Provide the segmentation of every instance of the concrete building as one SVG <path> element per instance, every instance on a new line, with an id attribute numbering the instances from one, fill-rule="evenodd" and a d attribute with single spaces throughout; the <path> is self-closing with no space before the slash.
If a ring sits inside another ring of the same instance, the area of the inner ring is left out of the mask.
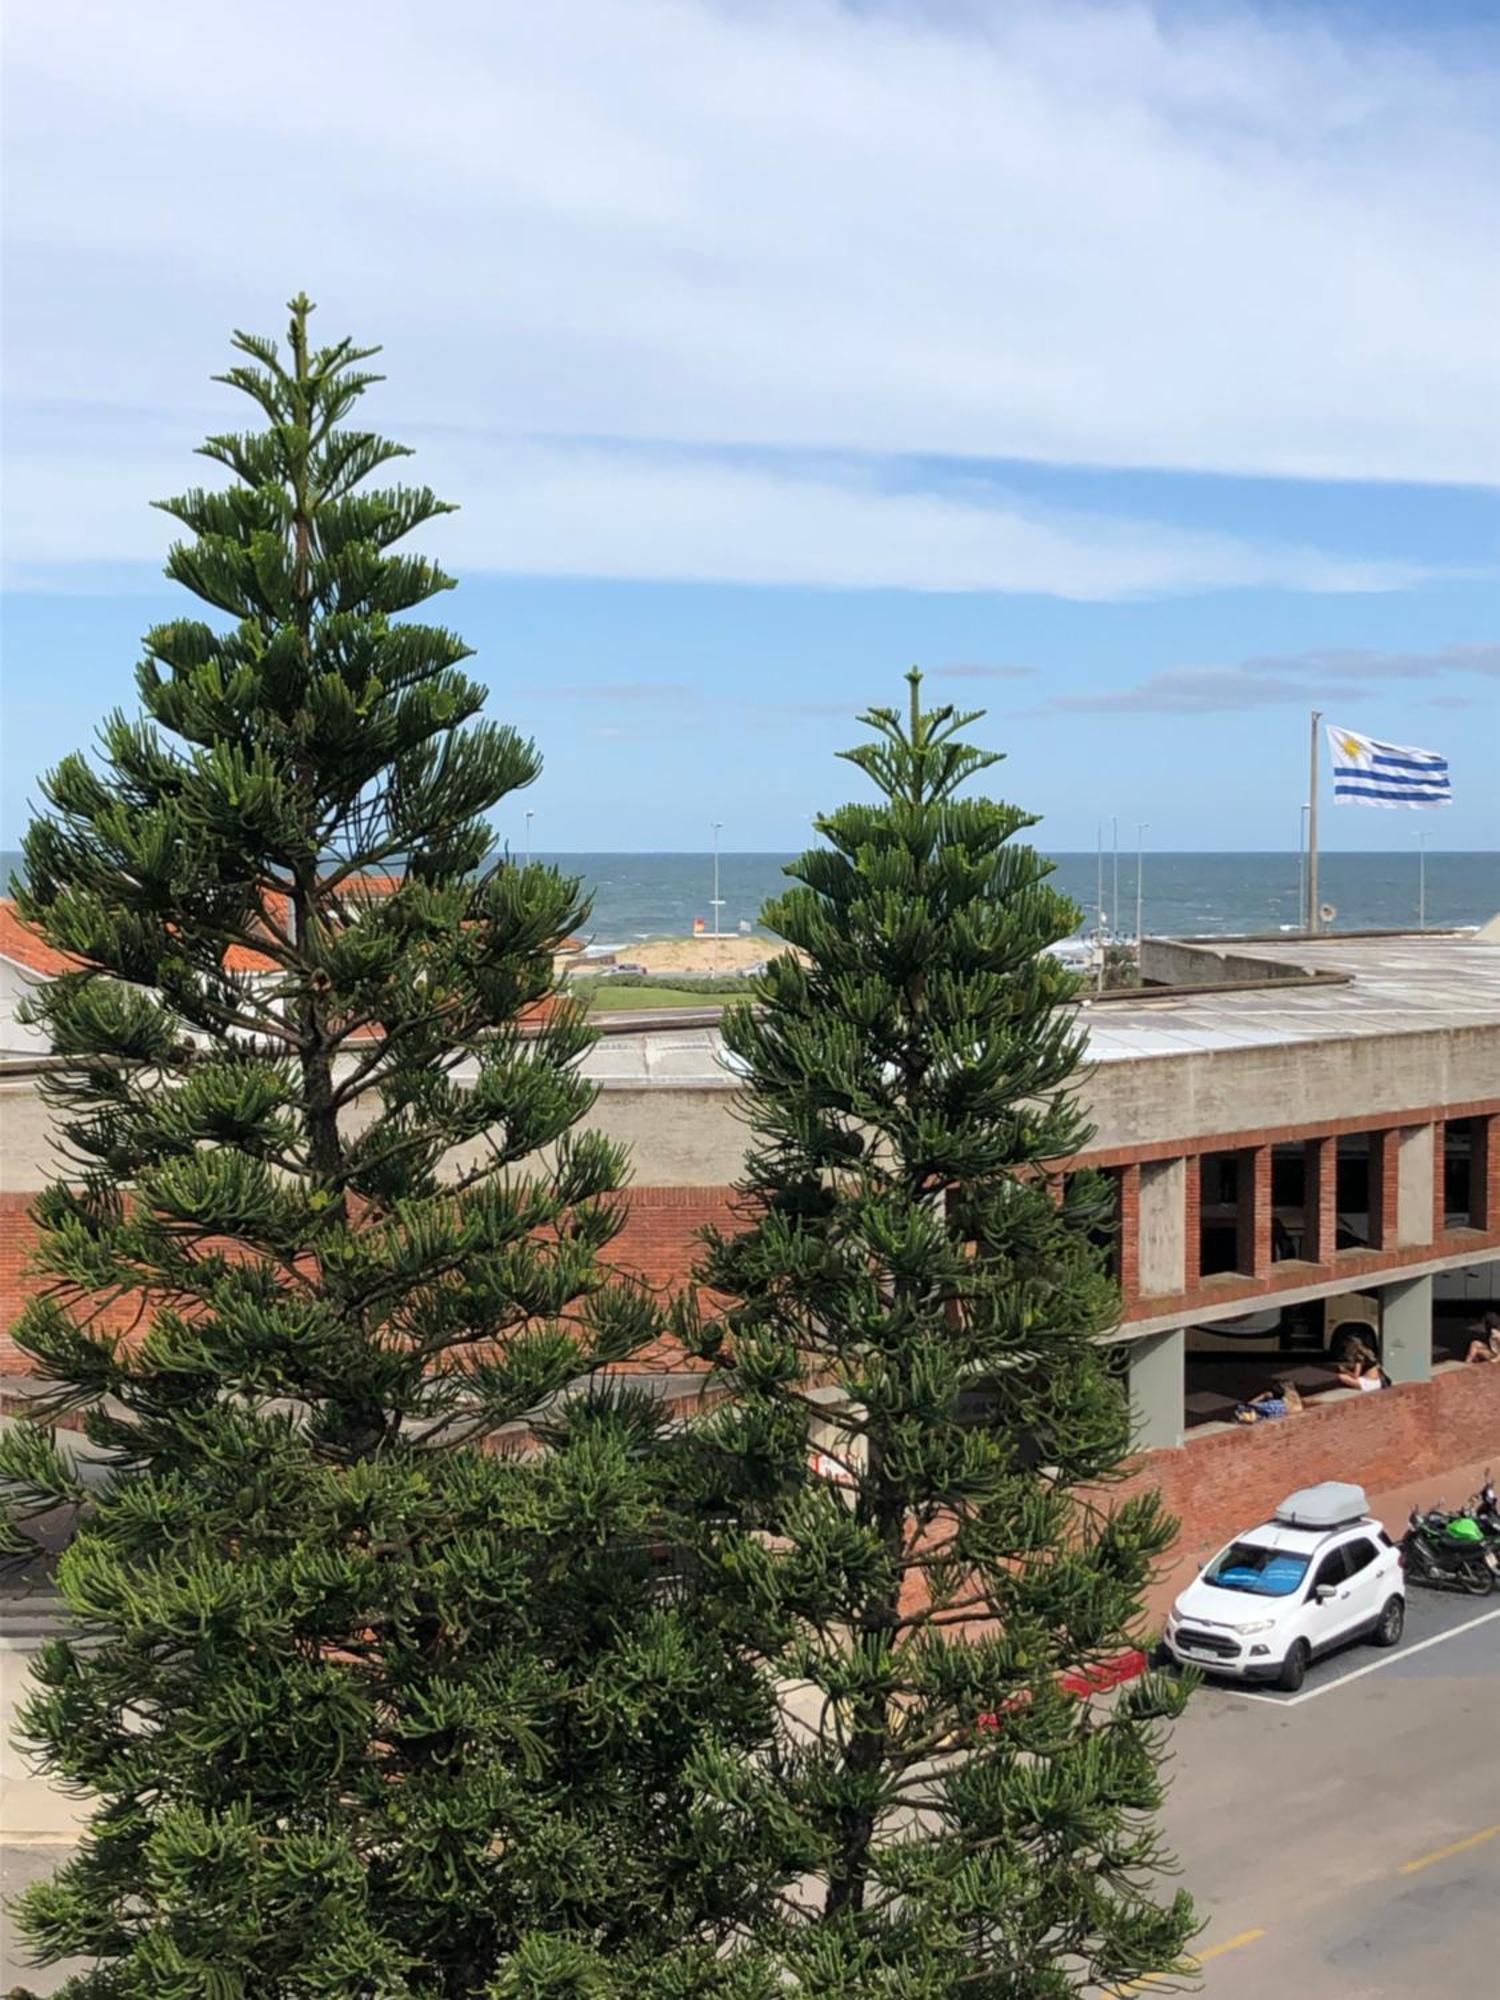
<path id="1" fill-rule="evenodd" d="M 1105 1170 L 1117 1188 L 1115 1252 L 1124 1313 L 1114 1332 L 1149 1460 L 1141 1472 L 1167 1487 L 1192 1539 L 1209 1539 L 1220 1512 L 1232 1515 L 1273 1457 L 1282 1488 L 1335 1471 L 1377 1487 L 1388 1439 L 1400 1474 L 1420 1478 L 1500 1452 L 1500 1371 L 1462 1365 L 1465 1324 L 1500 1295 L 1500 945 L 1452 933 L 1315 939 L 1147 942 L 1144 973 L 1158 985 L 1085 1003 L 1090 1067 L 1083 1095 L 1095 1136 L 1075 1164 Z M 585 1058 L 601 1089 L 592 1122 L 631 1147 L 635 1180 L 618 1260 L 664 1288 L 687 1281 L 702 1226 L 734 1227 L 733 1189 L 746 1138 L 715 1026 L 620 1018 Z M 50 1173 L 50 1132 L 35 1093 L 36 1061 L 0 1061 L 0 1329 L 13 1317 L 23 1291 L 30 1197 Z M 1366 1398 L 1339 1387 L 1326 1358 L 1333 1333 L 1352 1317 L 1376 1346 L 1400 1397 Z M 1271 1371 L 1297 1370 L 1311 1406 L 1297 1423 L 1241 1429 L 1231 1422 L 1235 1399 Z M 692 1387 L 684 1357 L 662 1352 L 642 1360 L 665 1394 Z"/>

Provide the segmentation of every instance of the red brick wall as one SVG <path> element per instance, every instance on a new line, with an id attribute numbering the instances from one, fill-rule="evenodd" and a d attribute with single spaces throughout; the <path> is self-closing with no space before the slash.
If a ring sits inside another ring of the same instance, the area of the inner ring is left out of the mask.
<path id="1" fill-rule="evenodd" d="M 606 1254 L 618 1268 L 666 1291 L 682 1288 L 701 1252 L 697 1233 L 711 1225 L 730 1232 L 738 1227 L 731 1188 L 714 1186 L 634 1189 L 628 1195 L 626 1224 Z M 0 1193 L 0 1374 L 23 1373 L 32 1365 L 10 1337 L 10 1330 L 28 1298 L 43 1288 L 26 1267 L 37 1238 L 29 1212 L 32 1195 Z M 693 1365 L 675 1348 L 665 1345 L 640 1357 L 640 1366 L 680 1368 Z M 138 1318 L 136 1303 L 127 1299 L 102 1316 L 101 1325 L 126 1332 Z"/>
<path id="2" fill-rule="evenodd" d="M 1304 1249 L 1308 1260 L 1315 1263 L 1330 1262 L 1335 1252 L 1337 1226 L 1336 1165 L 1337 1142 L 1334 1137 L 1307 1140 L 1305 1149 L 1306 1175 Z"/>
<path id="3" fill-rule="evenodd" d="M 1260 1280 L 1269 1272 L 1272 1260 L 1271 1222 L 1272 1151 L 1269 1145 L 1260 1145 L 1239 1150 L 1239 1171 L 1237 1267 L 1240 1271 Z"/>
<path id="4" fill-rule="evenodd" d="M 1194 1294 L 1201 1288 L 1201 1215 L 1202 1171 L 1200 1157 L 1188 1156 L 1185 1161 L 1184 1190 L 1184 1226 L 1183 1281 L 1185 1294 Z M 1151 1311 L 1157 1310 L 1157 1298 L 1164 1295 L 1155 1295 L 1152 1300 Z"/>
<path id="5" fill-rule="evenodd" d="M 1118 1281 L 1123 1298 L 1128 1302 L 1137 1298 L 1140 1289 L 1139 1266 L 1141 1169 L 1136 1163 L 1120 1168 L 1117 1173 L 1119 1238 L 1118 1243 Z"/>
<path id="6" fill-rule="evenodd" d="M 0 1192 L 0 1375 L 24 1372 L 33 1365 L 28 1357 L 20 1353 L 11 1337 L 11 1329 L 29 1298 L 43 1291 L 51 1281 L 33 1276 L 27 1269 L 38 1235 L 29 1211 L 34 1195 Z M 129 1297 L 116 1300 L 98 1312 L 93 1323 L 97 1328 L 126 1333 L 140 1320 L 139 1301 Z"/>
<path id="7" fill-rule="evenodd" d="M 1471 1225 L 1477 1229 L 1493 1232 L 1500 1228 L 1500 1114 L 1474 1118 L 1472 1127 L 1473 1149 L 1471 1172 Z"/>
<path id="8" fill-rule="evenodd" d="M 1500 1369 L 1470 1367 L 1448 1370 L 1427 1384 L 1407 1384 L 1374 1396 L 1326 1399 L 1283 1422 L 1196 1436 L 1179 1449 L 1148 1454 L 1114 1495 L 1157 1485 L 1170 1511 L 1183 1520 L 1182 1552 L 1201 1558 L 1249 1521 L 1264 1517 L 1288 1491 L 1327 1478 L 1356 1479 L 1372 1492 L 1428 1477 L 1438 1485 L 1448 1469 L 1500 1457 Z M 737 1226 L 732 1191 L 720 1186 L 632 1190 L 627 1223 L 612 1252 L 616 1263 L 659 1287 L 683 1282 L 698 1254 L 697 1232 L 709 1223 L 729 1230 Z M 27 1212 L 30 1197 L 0 1194 L 0 1328 L 8 1328 L 26 1293 L 36 1285 L 22 1271 L 35 1234 Z M 0 1333 L 0 1372 L 24 1370 L 25 1360 Z M 692 1367 L 684 1356 L 664 1350 L 648 1359 L 655 1367 Z M 1189 1204 L 1196 1209 L 1196 1162 L 1189 1169 Z M 128 1325 L 131 1309 L 124 1305 L 114 1323 Z M 1131 1201 L 1129 1177 L 1122 1177 L 1122 1199 Z"/>
<path id="9" fill-rule="evenodd" d="M 1328 1479 L 1353 1480 L 1372 1493 L 1418 1480 L 1432 1479 L 1436 1493 L 1446 1472 L 1494 1457 L 1500 1468 L 1500 1368 L 1449 1368 L 1428 1383 L 1401 1385 L 1378 1394 L 1324 1399 L 1282 1422 L 1217 1431 L 1190 1439 L 1182 1448 L 1149 1452 L 1115 1496 L 1156 1486 L 1182 1524 L 1181 1551 L 1201 1560 L 1239 1530 L 1267 1516 L 1288 1492 Z M 1468 1497 L 1449 1492 L 1450 1503 Z"/>
<path id="10" fill-rule="evenodd" d="M 31 1288 L 26 1279 L 25 1266 L 36 1233 L 27 1212 L 31 1196 L 9 1194 L 0 1196 L 0 1373 L 12 1372 L 25 1364 L 16 1353 L 8 1332 Z"/>
<path id="11" fill-rule="evenodd" d="M 1231 1151 L 1249 1146 L 1272 1145 L 1310 1139 L 1322 1135 L 1342 1135 L 1383 1130 L 1395 1125 L 1423 1124 L 1434 1120 L 1473 1117 L 1500 1118 L 1500 1099 L 1490 1098 L 1468 1102 L 1405 1107 L 1398 1113 L 1368 1114 L 1307 1124 L 1293 1124 L 1242 1129 L 1191 1137 L 1144 1140 L 1114 1147 L 1085 1149 L 1078 1158 L 1063 1165 L 1086 1165 L 1098 1168 L 1212 1152 Z"/>

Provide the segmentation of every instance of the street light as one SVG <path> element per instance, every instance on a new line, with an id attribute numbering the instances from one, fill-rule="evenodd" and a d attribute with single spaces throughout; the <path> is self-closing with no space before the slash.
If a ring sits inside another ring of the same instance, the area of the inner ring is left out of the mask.
<path id="1" fill-rule="evenodd" d="M 1140 963 L 1143 936 L 1142 919 L 1143 895 L 1143 836 L 1150 823 L 1141 822 L 1137 826 L 1137 864 L 1135 933 L 1137 954 L 1137 975 L 1139 979 L 1141 970 Z"/>
<path id="2" fill-rule="evenodd" d="M 720 938 L 721 931 L 720 916 L 723 900 L 720 895 L 720 872 L 719 839 L 722 823 L 712 822 L 713 861 L 713 894 L 711 901 L 714 913 L 713 924 L 713 934 L 716 941 Z"/>
<path id="3" fill-rule="evenodd" d="M 532 823 L 534 816 L 533 810 L 527 809 L 524 815 L 525 825 L 525 862 L 528 868 L 531 862 L 532 850 Z"/>
<path id="4" fill-rule="evenodd" d="M 1307 832 L 1310 807 L 1305 801 L 1300 807 L 1299 824 L 1299 867 L 1298 920 L 1304 930 L 1310 930 L 1308 907 L 1306 874 L 1307 856 Z"/>
<path id="5" fill-rule="evenodd" d="M 1419 831 L 1417 836 L 1419 855 L 1419 891 L 1418 930 L 1425 929 L 1425 842 L 1430 836 L 1428 831 Z"/>

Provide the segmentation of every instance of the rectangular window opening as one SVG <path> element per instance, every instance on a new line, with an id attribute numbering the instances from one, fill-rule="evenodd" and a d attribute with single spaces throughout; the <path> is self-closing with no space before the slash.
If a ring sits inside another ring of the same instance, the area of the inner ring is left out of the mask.
<path id="1" fill-rule="evenodd" d="M 1273 1262 L 1303 1259 L 1316 1220 L 1308 1215 L 1308 1203 L 1317 1197 L 1308 1169 L 1307 1146 L 1302 1140 L 1273 1145 L 1271 1164 L 1271 1254 Z"/>
<path id="2" fill-rule="evenodd" d="M 1199 1183 L 1199 1270 L 1202 1277 L 1241 1271 L 1240 1194 L 1246 1171 L 1240 1152 L 1223 1151 L 1202 1154 L 1198 1161 Z"/>
<path id="3" fill-rule="evenodd" d="M 1442 1125 L 1442 1158 L 1441 1162 L 1444 1229 L 1449 1230 L 1474 1226 L 1476 1179 L 1474 1168 L 1477 1149 L 1475 1143 L 1475 1119 L 1464 1118 L 1444 1121 Z"/>
<path id="4" fill-rule="evenodd" d="M 1371 1168 L 1372 1154 L 1370 1133 L 1341 1134 L 1336 1141 L 1335 1187 L 1336 1215 L 1335 1249 L 1341 1251 L 1364 1251 L 1373 1245 Z"/>

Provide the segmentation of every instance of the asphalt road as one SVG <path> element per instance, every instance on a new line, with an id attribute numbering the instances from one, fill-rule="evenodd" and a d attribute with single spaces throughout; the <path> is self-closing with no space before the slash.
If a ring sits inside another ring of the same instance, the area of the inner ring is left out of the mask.
<path id="1" fill-rule="evenodd" d="M 1174 1774 L 1164 1825 L 1206 1924 L 1196 1947 L 1207 2000 L 1261 2000 L 1268 1994 L 1296 1995 L 1298 2000 L 1466 2000 L 1496 1990 L 1500 1953 L 1500 1603 L 1411 1593 L 1407 1642 L 1389 1654 L 1356 1645 L 1313 1672 L 1299 1697 L 1247 1696 L 1219 1685 L 1204 1686 L 1173 1733 Z M 1153 1980 L 1131 1990 L 1144 1994 L 1169 1990 Z"/>

